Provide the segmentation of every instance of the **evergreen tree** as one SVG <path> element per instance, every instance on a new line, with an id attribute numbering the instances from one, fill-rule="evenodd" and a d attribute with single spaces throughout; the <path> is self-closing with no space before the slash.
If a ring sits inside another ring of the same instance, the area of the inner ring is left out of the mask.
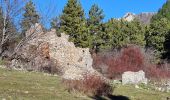
<path id="1" fill-rule="evenodd" d="M 129 23 L 123 20 L 112 19 L 110 20 L 106 23 L 106 27 L 105 32 L 107 33 L 105 37 L 106 38 L 105 42 L 106 40 L 106 46 L 109 48 L 118 48 L 122 47 L 127 44 L 129 43 L 129 37 L 127 33 L 124 32 L 129 29 L 127 29 L 127 23 Z"/>
<path id="2" fill-rule="evenodd" d="M 91 26 L 89 27 L 92 34 L 94 34 L 98 28 L 96 27 L 99 27 L 102 22 L 102 21 L 104 18 L 103 10 L 99 8 L 99 6 L 95 4 L 93 5 L 92 6 L 89 12 L 89 17 L 87 21 L 88 26 Z"/>
<path id="3" fill-rule="evenodd" d="M 88 42 L 87 37 L 88 36 L 87 31 L 85 18 L 83 9 L 82 8 L 80 3 L 76 0 L 68 0 L 68 2 L 64 8 L 62 15 L 60 16 L 61 26 L 60 28 L 61 32 L 64 32 L 70 36 L 70 40 L 77 46 L 82 47 L 86 47 L 88 46 Z"/>
<path id="4" fill-rule="evenodd" d="M 102 38 L 104 38 L 100 35 L 104 34 L 103 28 L 102 21 L 104 18 L 103 10 L 99 8 L 99 6 L 95 4 L 93 5 L 92 6 L 89 12 L 89 18 L 87 20 L 88 31 L 90 36 L 89 38 L 90 40 L 89 39 L 90 48 L 91 48 L 95 51 L 97 52 L 98 50 L 99 52 L 100 46 L 102 46 L 102 41 L 103 43 Z"/>
<path id="5" fill-rule="evenodd" d="M 127 27 L 125 31 L 123 32 L 126 34 L 128 34 L 129 38 L 130 44 L 133 44 L 141 46 L 145 46 L 146 43 L 145 38 L 145 25 L 142 24 L 136 19 L 132 21 L 127 23 Z"/>
<path id="6" fill-rule="evenodd" d="M 162 19 L 158 19 L 154 21 L 150 24 L 150 28 L 147 32 L 146 35 L 146 39 L 147 45 L 145 46 L 150 47 L 151 47 L 155 49 L 156 50 L 155 53 L 158 58 L 160 58 L 161 57 L 163 53 L 165 53 L 164 47 L 165 49 L 164 44 L 165 43 L 167 36 L 168 38 L 167 34 L 168 36 L 168 32 L 170 29 L 170 21 L 169 21 L 165 18 L 160 18 Z"/>
<path id="7" fill-rule="evenodd" d="M 165 51 L 165 53 L 163 55 L 164 60 L 165 58 L 169 60 L 170 58 L 170 29 L 165 39 L 164 47 Z"/>
<path id="8" fill-rule="evenodd" d="M 61 34 L 60 29 L 60 19 L 58 17 L 54 17 L 56 18 L 52 19 L 51 24 L 51 28 L 52 28 L 56 29 L 56 32 L 58 36 L 61 36 L 60 32 Z"/>
<path id="9" fill-rule="evenodd" d="M 155 54 L 159 61 L 161 57 L 168 57 L 167 55 L 169 54 L 169 50 L 170 50 L 168 46 L 169 46 L 169 39 L 170 35 L 169 37 L 170 23 L 170 0 L 167 0 L 165 4 L 163 5 L 161 9 L 159 9 L 158 13 L 152 17 L 150 26 L 149 27 L 147 31 L 146 32 L 146 46 L 149 47 L 153 47 L 151 48 L 155 49 Z"/>
<path id="10" fill-rule="evenodd" d="M 26 4 L 24 11 L 25 9 L 25 13 L 23 15 L 22 24 L 21 22 L 23 36 L 25 36 L 25 32 L 33 25 L 36 23 L 38 23 L 40 18 L 39 15 L 38 16 L 36 9 L 35 11 L 35 6 L 31 0 Z"/>
<path id="11" fill-rule="evenodd" d="M 51 24 L 51 28 L 53 28 L 57 30 L 55 31 L 59 31 L 60 27 L 60 21 L 58 17 L 54 17 L 56 18 L 52 19 Z"/>
<path id="12" fill-rule="evenodd" d="M 136 19 L 130 22 L 123 20 L 112 19 L 106 23 L 105 35 L 106 47 L 109 48 L 120 48 L 129 44 L 133 44 L 141 46 L 145 46 L 146 43 L 145 38 L 145 26 L 143 25 L 137 20 Z"/>
<path id="13" fill-rule="evenodd" d="M 153 17 L 151 21 L 158 20 L 162 18 L 167 18 L 170 22 L 170 0 L 167 0 L 165 4 L 163 5 L 161 9 L 159 9 L 158 13 L 154 16 Z"/>

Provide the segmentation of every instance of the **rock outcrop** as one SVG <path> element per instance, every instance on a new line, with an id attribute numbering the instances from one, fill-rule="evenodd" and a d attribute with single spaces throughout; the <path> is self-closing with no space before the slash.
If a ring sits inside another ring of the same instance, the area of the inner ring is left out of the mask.
<path id="1" fill-rule="evenodd" d="M 123 86 L 125 84 L 138 84 L 142 83 L 147 84 L 147 80 L 148 81 L 146 77 L 145 76 L 145 72 L 141 71 L 137 72 L 126 71 L 128 72 L 124 72 L 122 75 L 122 82 Z"/>
<path id="2" fill-rule="evenodd" d="M 92 67 L 92 63 L 93 61 L 90 53 L 88 48 L 81 48 L 75 47 L 74 43 L 68 41 L 69 36 L 64 34 L 65 33 L 61 33 L 61 37 L 58 37 L 55 30 L 53 28 L 52 30 L 48 32 L 44 32 L 39 24 L 34 25 L 36 26 L 31 27 L 31 29 L 27 31 L 26 36 L 27 36 L 25 40 L 20 43 L 16 50 L 15 54 L 13 56 L 11 66 L 13 68 L 29 70 L 38 71 L 46 71 L 55 73 L 56 71 L 61 73 L 64 78 L 67 79 L 77 79 L 82 78 L 83 73 L 92 73 L 96 72 L 97 73 Z"/>
<path id="3" fill-rule="evenodd" d="M 143 23 L 144 24 L 150 24 L 151 18 L 157 13 L 152 13 L 154 12 L 150 13 L 143 13 L 136 15 L 135 14 L 135 18 L 139 20 L 139 22 Z"/>
<path id="4" fill-rule="evenodd" d="M 129 22 L 134 20 L 135 19 L 140 20 L 138 21 L 144 24 L 149 24 L 151 19 L 156 13 L 150 12 L 152 13 L 146 12 L 147 13 L 136 14 L 128 12 L 129 13 L 127 13 L 123 16 L 124 17 L 120 19 L 123 19 Z"/>
<path id="5" fill-rule="evenodd" d="M 127 13 L 123 16 L 123 19 L 129 22 L 134 20 L 135 18 L 135 14 L 129 12 Z"/>

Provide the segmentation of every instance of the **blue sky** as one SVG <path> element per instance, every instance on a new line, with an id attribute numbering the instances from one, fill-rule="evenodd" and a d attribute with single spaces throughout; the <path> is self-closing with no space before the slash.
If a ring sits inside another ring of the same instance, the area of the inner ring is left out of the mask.
<path id="1" fill-rule="evenodd" d="M 106 21 L 111 18 L 119 18 L 126 14 L 128 12 L 132 12 L 136 14 L 138 14 L 142 12 L 157 12 L 160 7 L 161 9 L 162 5 L 167 1 L 165 0 L 80 0 L 81 3 L 84 10 L 85 10 L 86 16 L 88 15 L 88 12 L 93 3 L 100 5 L 98 6 L 104 10 L 105 17 L 104 21 Z M 49 13 L 49 18 L 56 16 L 58 16 L 62 11 L 64 7 L 67 2 L 67 0 L 33 0 L 36 5 L 37 9 L 39 12 L 44 14 Z M 49 12 L 48 9 L 50 8 L 54 8 L 53 13 Z"/>

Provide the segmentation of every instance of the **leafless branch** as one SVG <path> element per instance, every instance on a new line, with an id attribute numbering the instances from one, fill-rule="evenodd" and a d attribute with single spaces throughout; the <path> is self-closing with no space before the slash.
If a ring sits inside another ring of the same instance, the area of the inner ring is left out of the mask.
<path id="1" fill-rule="evenodd" d="M 0 0 L 0 7 L 2 8 L 3 16 L 3 21 L 2 25 L 3 23 L 2 30 L 2 35 L 0 43 L 0 54 L 3 52 L 2 47 L 4 44 L 4 42 L 5 44 L 10 37 L 11 39 L 11 37 L 14 33 L 12 31 L 13 29 L 9 26 L 8 25 L 12 24 L 21 13 L 22 10 L 24 6 L 23 5 L 26 0 Z"/>

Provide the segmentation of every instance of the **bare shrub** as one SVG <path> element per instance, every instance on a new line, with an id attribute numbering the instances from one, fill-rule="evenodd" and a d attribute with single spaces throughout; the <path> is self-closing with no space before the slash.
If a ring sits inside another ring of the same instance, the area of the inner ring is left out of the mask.
<path id="1" fill-rule="evenodd" d="M 134 46 L 129 46 L 131 47 L 124 48 L 119 52 L 116 53 L 120 53 L 115 56 L 100 56 L 100 55 L 95 58 L 94 59 L 94 65 L 96 69 L 97 67 L 95 66 L 99 66 L 103 64 L 104 64 L 108 66 L 109 66 L 108 71 L 108 77 L 111 78 L 120 77 L 123 72 L 128 71 L 137 71 L 141 70 L 141 69 L 144 65 L 144 57 L 142 53 L 140 52 L 140 48 L 138 48 Z M 112 55 L 111 53 L 110 55 Z"/>
<path id="2" fill-rule="evenodd" d="M 103 79 L 99 76 L 93 75 L 84 75 L 83 79 L 81 80 L 63 80 L 63 82 L 70 93 L 70 91 L 78 91 L 83 93 L 89 96 L 94 96 L 99 95 L 97 96 L 102 95 L 106 95 L 111 94 L 113 90 L 111 86 Z"/>
<path id="3" fill-rule="evenodd" d="M 155 80 L 168 79 L 170 76 L 170 71 L 160 67 L 162 65 L 156 65 L 150 64 L 150 66 L 149 64 L 145 70 L 146 74 L 146 76 L 149 78 Z"/>
<path id="4" fill-rule="evenodd" d="M 94 60 L 93 67 L 99 71 L 107 77 L 111 79 L 116 78 L 121 78 L 122 73 L 126 71 L 136 71 L 143 70 L 146 74 L 148 78 L 156 78 L 154 79 L 166 78 L 170 76 L 169 66 L 170 65 L 166 63 L 159 65 L 153 62 L 155 62 L 155 57 L 154 59 L 153 53 L 151 50 L 151 48 L 149 51 L 144 49 L 137 46 L 131 46 L 133 45 L 126 47 L 121 49 L 118 53 L 118 51 L 115 52 L 117 53 L 116 55 L 114 50 L 113 52 L 115 53 L 109 52 L 107 52 L 111 54 L 110 55 L 106 53 L 102 54 L 97 54 L 94 56 L 93 57 Z M 102 72 L 103 67 L 107 67 L 105 73 Z M 101 66 L 101 65 L 105 65 L 106 66 Z M 107 75 L 104 74 L 108 73 L 107 74 Z"/>

